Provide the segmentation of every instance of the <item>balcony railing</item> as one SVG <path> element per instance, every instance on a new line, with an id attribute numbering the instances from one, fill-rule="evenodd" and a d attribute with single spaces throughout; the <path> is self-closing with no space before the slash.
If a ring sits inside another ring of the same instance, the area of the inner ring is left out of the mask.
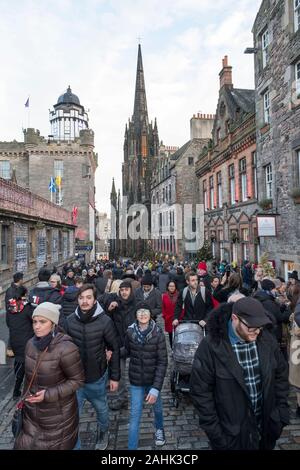
<path id="1" fill-rule="evenodd" d="M 68 225 L 72 225 L 72 213 L 59 207 L 55 204 L 13 183 L 2 178 L 0 178 L 0 209 L 18 214 L 42 219 L 46 221 L 54 221 Z"/>

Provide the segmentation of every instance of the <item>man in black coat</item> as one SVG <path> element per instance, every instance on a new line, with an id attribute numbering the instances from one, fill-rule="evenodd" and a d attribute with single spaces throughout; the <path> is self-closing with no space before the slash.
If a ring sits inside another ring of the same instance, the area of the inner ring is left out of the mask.
<path id="1" fill-rule="evenodd" d="M 184 315 L 183 320 L 197 320 L 202 327 L 206 325 L 207 316 L 213 308 L 212 296 L 209 290 L 204 285 L 199 287 L 199 283 L 198 274 L 191 272 L 187 274 L 186 278 L 188 286 L 179 294 L 175 309 L 173 325 L 177 326 L 179 322 L 179 318 L 181 317 L 182 310 L 184 307 Z"/>
<path id="2" fill-rule="evenodd" d="M 75 312 L 67 318 L 65 330 L 68 335 L 72 338 L 74 343 L 78 346 L 85 373 L 85 384 L 77 393 L 79 412 L 80 414 L 86 399 L 93 405 L 97 413 L 97 418 L 100 429 L 96 449 L 101 450 L 105 450 L 108 444 L 108 430 L 109 422 L 108 415 L 107 392 L 108 372 L 110 372 L 110 391 L 117 391 L 120 375 L 119 347 L 116 330 L 112 320 L 107 316 L 97 300 L 97 291 L 95 286 L 91 284 L 86 284 L 79 290 L 78 297 L 78 306 Z M 112 351 L 108 371 L 106 351 L 108 350 Z M 80 443 L 79 439 L 76 448 L 80 449 Z"/>
<path id="3" fill-rule="evenodd" d="M 9 329 L 11 347 L 15 358 L 14 364 L 15 380 L 15 385 L 13 393 L 13 399 L 18 399 L 21 395 L 21 388 L 25 372 L 25 348 L 28 340 L 33 337 L 32 314 L 32 309 L 26 298 L 27 290 L 24 286 L 20 286 L 17 291 L 14 292 L 14 297 L 9 298 L 7 309 L 7 325 Z"/>
<path id="4" fill-rule="evenodd" d="M 10 286 L 7 290 L 5 296 L 6 318 L 6 323 L 7 327 L 9 327 L 8 320 L 8 315 L 10 311 L 10 302 L 11 300 L 15 300 L 18 298 L 19 294 L 19 290 L 23 284 L 23 273 L 21 272 L 16 272 L 13 276 L 13 281 Z M 13 351 L 11 348 L 10 342 L 10 338 L 9 336 L 7 347 L 7 356 L 9 357 L 13 357 L 14 355 Z"/>
<path id="5" fill-rule="evenodd" d="M 61 310 L 59 320 L 59 325 L 64 328 L 66 320 L 68 316 L 75 312 L 75 311 L 78 306 L 78 294 L 80 289 L 83 285 L 83 279 L 76 275 L 74 281 L 76 285 L 67 287 L 62 297 L 61 302 L 62 309 Z"/>
<path id="6" fill-rule="evenodd" d="M 142 286 L 135 290 L 135 295 L 137 303 L 144 302 L 148 305 L 152 313 L 152 317 L 155 321 L 158 315 L 162 314 L 162 295 L 160 291 L 154 287 L 154 284 L 152 276 L 150 272 L 147 272 L 143 277 L 141 281 Z"/>
<path id="7" fill-rule="evenodd" d="M 176 274 L 171 274 L 171 279 L 176 282 L 177 287 L 178 291 L 182 291 L 187 285 L 185 276 L 183 268 L 180 266 L 178 266 L 176 270 Z"/>
<path id="8" fill-rule="evenodd" d="M 112 410 L 118 410 L 124 407 L 127 407 L 128 402 L 125 371 L 126 369 L 126 357 L 124 343 L 127 330 L 130 325 L 134 322 L 136 318 L 135 314 L 136 310 L 136 300 L 133 291 L 131 281 L 122 281 L 119 288 L 119 295 L 113 294 L 109 295 L 106 301 L 106 310 L 112 319 L 116 328 L 118 341 L 120 350 L 120 363 L 121 375 L 118 390 L 110 394 L 110 403 L 109 405 Z"/>
<path id="9" fill-rule="evenodd" d="M 271 322 L 261 304 L 253 298 L 245 297 L 232 304 L 221 304 L 212 314 L 208 322 L 208 334 L 201 342 L 194 359 L 190 383 L 190 394 L 199 415 L 199 423 L 208 436 L 214 450 L 242 450 L 273 449 L 283 429 L 289 422 L 288 392 L 289 394 L 288 368 L 274 337 L 267 329 Z"/>
<path id="10" fill-rule="evenodd" d="M 29 301 L 33 309 L 38 305 L 44 302 L 48 302 L 58 304 L 61 302 L 61 295 L 59 289 L 53 288 L 49 285 L 49 280 L 52 273 L 47 269 L 41 268 L 38 274 L 39 281 L 35 287 L 30 291 L 29 296 Z"/>

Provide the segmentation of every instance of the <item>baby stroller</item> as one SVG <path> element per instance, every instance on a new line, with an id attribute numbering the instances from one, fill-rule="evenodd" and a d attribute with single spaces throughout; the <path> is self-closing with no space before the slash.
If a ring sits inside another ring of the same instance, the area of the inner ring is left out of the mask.
<path id="1" fill-rule="evenodd" d="M 190 389 L 189 386 L 190 374 L 191 374 L 194 357 L 200 343 L 205 335 L 205 330 L 200 326 L 198 321 L 181 321 L 175 330 L 173 328 L 173 346 L 172 350 L 173 352 L 174 368 L 171 377 L 171 391 L 173 395 L 173 405 L 177 408 L 179 405 L 179 399 L 180 393 L 189 393 Z"/>

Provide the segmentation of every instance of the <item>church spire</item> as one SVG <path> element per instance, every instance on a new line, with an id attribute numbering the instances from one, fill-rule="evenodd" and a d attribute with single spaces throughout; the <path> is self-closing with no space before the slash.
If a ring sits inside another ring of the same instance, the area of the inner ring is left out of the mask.
<path id="1" fill-rule="evenodd" d="M 148 126 L 148 116 L 146 94 L 144 76 L 143 64 L 142 59 L 141 45 L 139 43 L 138 48 L 138 53 L 137 68 L 136 81 L 135 94 L 134 109 L 133 118 L 134 124 L 136 129 L 141 129 L 143 122 Z"/>
<path id="2" fill-rule="evenodd" d="M 112 188 L 110 196 L 111 203 L 114 207 L 116 205 L 117 199 L 117 195 L 115 187 L 115 182 L 113 177 L 112 182 Z"/>

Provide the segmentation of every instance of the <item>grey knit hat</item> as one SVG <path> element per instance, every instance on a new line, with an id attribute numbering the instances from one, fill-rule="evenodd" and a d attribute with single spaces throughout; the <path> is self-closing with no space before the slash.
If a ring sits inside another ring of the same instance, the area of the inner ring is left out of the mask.
<path id="1" fill-rule="evenodd" d="M 59 305 L 48 302 L 44 302 L 42 303 L 36 307 L 33 313 L 32 318 L 36 316 L 40 316 L 45 318 L 49 320 L 53 323 L 57 325 L 58 325 L 61 306 Z"/>

